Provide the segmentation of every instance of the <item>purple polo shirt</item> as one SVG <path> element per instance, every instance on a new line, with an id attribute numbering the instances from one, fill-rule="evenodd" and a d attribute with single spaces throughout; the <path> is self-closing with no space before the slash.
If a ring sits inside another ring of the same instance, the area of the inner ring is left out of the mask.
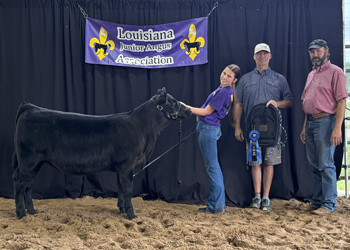
<path id="1" fill-rule="evenodd" d="M 226 116 L 231 106 L 233 99 L 233 91 L 232 86 L 230 86 L 223 88 L 219 87 L 211 93 L 208 97 L 206 101 L 202 106 L 201 108 L 205 108 L 208 104 L 209 105 L 215 109 L 211 114 L 204 116 L 199 116 L 199 120 L 209 125 L 221 126 L 220 121 L 222 119 Z"/>
<path id="2" fill-rule="evenodd" d="M 304 90 L 301 97 L 302 103 L 302 107 L 305 114 L 317 114 L 322 112 L 326 112 L 330 114 L 335 114 L 337 107 L 339 101 L 348 97 L 348 94 L 346 88 L 346 78 L 344 73 L 342 69 L 337 66 L 333 64 L 328 60 L 325 64 L 320 67 L 313 67 L 312 71 L 309 73 Z"/>

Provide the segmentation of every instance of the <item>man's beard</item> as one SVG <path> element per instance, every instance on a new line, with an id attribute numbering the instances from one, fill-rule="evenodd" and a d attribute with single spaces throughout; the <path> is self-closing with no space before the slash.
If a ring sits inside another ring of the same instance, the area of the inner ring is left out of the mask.
<path id="1" fill-rule="evenodd" d="M 314 66 L 318 67 L 323 65 L 327 60 L 327 57 L 326 52 L 325 54 L 322 58 L 316 57 L 314 57 L 311 61 L 313 65 Z M 314 61 L 315 59 L 319 59 L 318 61 Z"/>

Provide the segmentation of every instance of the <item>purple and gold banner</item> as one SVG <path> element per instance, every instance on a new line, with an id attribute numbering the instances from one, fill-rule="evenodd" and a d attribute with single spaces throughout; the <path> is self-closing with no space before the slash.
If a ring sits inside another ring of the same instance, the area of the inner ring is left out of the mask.
<path id="1" fill-rule="evenodd" d="M 149 26 L 143 26 L 123 25 L 106 22 L 90 18 L 86 18 L 86 26 L 85 59 L 85 63 L 144 68 L 156 68 L 175 67 L 204 64 L 207 63 L 207 18 L 204 17 L 178 22 L 166 24 Z"/>

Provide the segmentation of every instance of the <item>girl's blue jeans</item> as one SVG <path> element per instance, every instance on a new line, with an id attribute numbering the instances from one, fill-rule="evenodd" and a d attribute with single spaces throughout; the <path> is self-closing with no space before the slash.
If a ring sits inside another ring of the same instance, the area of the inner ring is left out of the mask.
<path id="1" fill-rule="evenodd" d="M 221 135 L 221 127 L 217 126 L 209 125 L 199 121 L 197 124 L 198 141 L 206 169 L 206 171 L 210 178 L 209 187 L 209 197 L 207 203 L 207 210 L 208 210 L 214 213 L 220 213 L 225 211 L 225 191 L 222 171 L 218 161 L 218 157 L 217 142 Z"/>

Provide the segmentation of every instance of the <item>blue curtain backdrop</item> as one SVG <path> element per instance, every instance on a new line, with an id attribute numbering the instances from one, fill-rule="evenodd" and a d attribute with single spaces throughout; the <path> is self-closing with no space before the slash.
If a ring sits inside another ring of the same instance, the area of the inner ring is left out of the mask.
<path id="1" fill-rule="evenodd" d="M 283 124 L 288 132 L 289 140 L 283 154 L 283 163 L 275 167 L 275 173 L 270 194 L 272 198 L 309 198 L 312 194 L 312 173 L 305 156 L 305 149 L 299 138 L 303 120 L 300 98 L 311 65 L 308 54 L 308 45 L 313 39 L 322 38 L 328 41 L 332 63 L 343 67 L 342 0 L 218 0 L 218 6 L 209 17 L 208 38 L 209 47 L 207 64 L 196 66 L 161 69 L 143 69 L 85 64 L 84 56 L 85 19 L 77 5 L 77 0 L 0 0 L 0 186 L 0 196 L 13 198 L 11 158 L 14 150 L 13 137 L 15 126 L 15 115 L 20 102 L 26 101 L 51 109 L 97 115 L 129 111 L 135 108 L 153 96 L 159 88 L 164 87 L 176 98 L 194 106 L 201 106 L 210 92 L 219 85 L 219 75 L 226 65 L 233 63 L 240 65 L 243 75 L 254 68 L 253 51 L 255 44 L 263 42 L 268 43 L 272 51 L 271 68 L 287 77 L 294 99 L 293 108 L 283 111 Z M 182 144 L 180 161 L 177 147 L 134 178 L 134 196 L 147 194 L 148 198 L 160 198 L 169 202 L 204 203 L 208 195 L 208 179 L 197 143 L 196 134 Z M 81 0 L 80 4 L 89 17 L 109 22 L 130 25 L 154 25 L 207 16 L 217 0 Z M 107 197 L 117 195 L 116 175 L 112 173 L 103 173 L 81 177 L 67 176 L 45 163 L 34 181 L 33 198 L 77 197 L 86 195 Z M 245 145 L 234 139 L 234 130 L 229 124 L 229 118 L 222 120 L 222 137 L 219 141 L 219 154 L 225 182 L 228 206 L 247 206 L 253 194 L 251 175 L 245 164 Z M 175 122 L 164 130 L 158 140 L 150 161 L 179 141 L 179 122 Z M 195 117 L 182 122 L 182 138 L 195 131 Z M 341 158 L 340 150 L 337 159 Z"/>

